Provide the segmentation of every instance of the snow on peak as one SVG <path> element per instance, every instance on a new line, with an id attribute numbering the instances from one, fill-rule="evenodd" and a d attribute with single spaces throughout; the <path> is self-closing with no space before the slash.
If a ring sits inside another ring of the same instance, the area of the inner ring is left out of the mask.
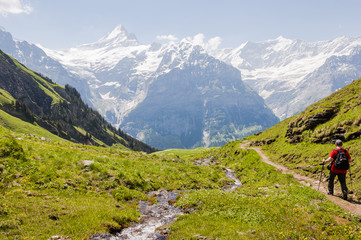
<path id="1" fill-rule="evenodd" d="M 116 26 L 113 30 L 109 32 L 103 37 L 102 37 L 99 41 L 109 40 L 121 37 L 127 37 L 129 34 L 125 28 L 120 24 L 121 25 Z"/>
<path id="2" fill-rule="evenodd" d="M 136 36 L 133 34 L 128 32 L 122 25 L 119 25 L 116 27 L 110 32 L 96 42 L 98 44 L 106 44 L 110 43 L 117 44 L 124 46 L 131 46 L 138 45 L 138 42 Z"/>
<path id="3" fill-rule="evenodd" d="M 282 36 L 280 36 L 275 39 L 278 41 L 286 41 L 291 39 L 288 39 Z"/>
<path id="4" fill-rule="evenodd" d="M 0 26 L 0 31 L 6 32 L 6 29 L 4 27 Z"/>

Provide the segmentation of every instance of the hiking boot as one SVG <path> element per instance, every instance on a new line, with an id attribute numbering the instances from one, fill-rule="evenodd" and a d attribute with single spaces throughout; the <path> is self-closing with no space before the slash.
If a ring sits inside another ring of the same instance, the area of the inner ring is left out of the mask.
<path id="1" fill-rule="evenodd" d="M 332 197 L 333 193 L 329 192 L 328 192 L 327 195 L 331 195 Z"/>
<path id="2" fill-rule="evenodd" d="M 343 193 L 343 199 L 346 200 L 347 200 L 347 193 Z"/>

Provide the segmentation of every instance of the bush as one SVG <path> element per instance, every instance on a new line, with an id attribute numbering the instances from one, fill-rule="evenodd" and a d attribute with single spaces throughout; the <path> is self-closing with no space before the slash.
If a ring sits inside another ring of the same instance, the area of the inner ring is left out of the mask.
<path id="1" fill-rule="evenodd" d="M 119 201 L 127 201 L 135 199 L 146 200 L 148 197 L 144 194 L 143 193 L 136 190 L 129 189 L 123 186 L 120 186 L 114 190 L 113 193 L 114 198 L 118 200 Z"/>
<path id="2" fill-rule="evenodd" d="M 3 157 L 12 157 L 18 159 L 25 159 L 25 154 L 23 149 L 21 145 L 12 137 L 3 139 L 2 140 L 0 143 L 0 156 Z"/>

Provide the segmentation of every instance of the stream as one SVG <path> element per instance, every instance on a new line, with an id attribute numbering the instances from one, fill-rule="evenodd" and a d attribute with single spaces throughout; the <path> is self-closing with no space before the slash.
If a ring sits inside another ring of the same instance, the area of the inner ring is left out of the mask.
<path id="1" fill-rule="evenodd" d="M 141 214 L 141 221 L 136 223 L 113 236 L 109 234 L 98 234 L 93 236 L 88 240 L 121 240 L 125 239 L 130 240 L 165 240 L 167 237 L 168 229 L 162 227 L 175 221 L 177 217 L 183 214 L 183 210 L 172 205 L 180 194 L 174 191 L 158 190 L 160 191 L 153 191 L 148 193 L 149 196 L 152 196 L 158 199 L 157 203 L 153 204 L 149 204 L 149 202 L 143 201 L 139 201 L 139 210 Z M 237 177 L 235 172 L 226 167 L 224 172 L 227 178 L 234 181 L 223 188 L 226 191 L 233 191 L 242 185 L 241 181 Z M 210 158 L 195 161 L 196 166 L 213 164 Z"/>
<path id="2" fill-rule="evenodd" d="M 234 183 L 229 184 L 223 188 L 225 189 L 223 190 L 229 191 L 233 191 L 237 188 L 241 186 L 242 186 L 242 184 L 241 182 L 236 175 L 233 170 L 232 170 L 228 168 L 226 168 L 225 174 L 227 178 L 234 181 Z"/>
<path id="3" fill-rule="evenodd" d="M 183 214 L 183 210 L 174 206 L 173 204 L 176 200 L 177 196 L 181 196 L 177 193 L 172 191 L 161 190 L 148 193 L 151 196 L 155 196 L 159 201 L 155 204 L 149 205 L 149 202 L 142 201 L 139 203 L 140 209 L 139 209 L 142 215 L 141 217 L 142 221 L 130 227 L 125 229 L 120 233 L 118 234 L 116 239 L 127 239 L 131 240 L 148 239 L 152 239 L 161 240 L 166 239 L 167 229 L 158 230 L 156 229 L 160 227 L 171 223 L 176 220 L 178 216 Z"/>

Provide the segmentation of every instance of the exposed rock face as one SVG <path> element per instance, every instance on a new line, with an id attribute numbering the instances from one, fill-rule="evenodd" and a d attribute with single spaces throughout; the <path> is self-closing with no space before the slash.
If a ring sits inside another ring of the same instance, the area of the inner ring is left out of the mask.
<path id="1" fill-rule="evenodd" d="M 128 132 L 136 136 L 151 145 L 163 149 L 171 147 L 182 148 L 189 148 L 203 146 L 218 146 L 236 138 L 241 138 L 275 124 L 279 121 L 265 105 L 262 99 L 242 82 L 240 72 L 234 68 L 199 52 L 194 54 L 189 64 L 185 65 L 155 79 L 153 84 L 149 86 L 147 97 L 124 120 L 121 126 Z M 203 67 L 202 62 L 207 57 L 207 65 Z"/>
<path id="2" fill-rule="evenodd" d="M 303 131 L 312 130 L 318 126 L 319 125 L 329 121 L 334 117 L 335 117 L 338 111 L 338 110 L 336 106 L 331 108 L 327 108 L 320 112 L 307 117 L 299 118 L 297 118 L 289 123 L 289 128 L 288 128 L 286 133 L 286 137 L 288 137 L 292 143 L 296 143 L 301 141 Z"/>

